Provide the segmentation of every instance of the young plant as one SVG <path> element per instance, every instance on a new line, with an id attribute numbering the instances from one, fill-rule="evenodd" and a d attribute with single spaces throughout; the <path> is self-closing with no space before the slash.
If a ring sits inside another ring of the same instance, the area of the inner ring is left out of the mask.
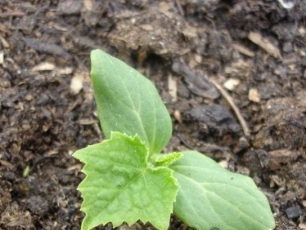
<path id="1" fill-rule="evenodd" d="M 214 161 L 199 152 L 193 151 L 176 152 L 165 154 L 160 153 L 171 137 L 172 129 L 171 119 L 154 85 L 132 67 L 100 50 L 94 50 L 91 54 L 92 69 L 91 74 L 95 98 L 100 122 L 106 139 L 98 144 L 91 145 L 75 152 L 73 156 L 86 164 L 82 170 L 87 175 L 79 186 L 83 199 L 81 209 L 85 214 L 81 229 L 86 230 L 110 222 L 116 227 L 123 223 L 132 224 L 139 220 L 145 223 L 149 222 L 159 230 L 167 230 L 172 212 L 188 225 L 200 230 L 218 229 L 223 230 L 269 230 L 275 227 L 274 219 L 266 197 L 256 186 L 251 178 L 227 171 Z"/>

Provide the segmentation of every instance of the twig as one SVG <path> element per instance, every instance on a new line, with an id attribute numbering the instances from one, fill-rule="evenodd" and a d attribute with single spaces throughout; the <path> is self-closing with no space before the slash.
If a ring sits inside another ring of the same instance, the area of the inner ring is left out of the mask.
<path id="1" fill-rule="evenodd" d="M 218 84 L 215 80 L 211 79 L 209 79 L 220 92 L 222 95 L 230 105 L 233 110 L 234 111 L 237 118 L 243 130 L 244 134 L 246 137 L 250 137 L 250 130 L 245 120 L 241 114 L 239 109 L 235 104 L 231 96 L 224 90 L 222 86 Z"/>
<path id="2" fill-rule="evenodd" d="M 184 11 L 179 1 L 177 0 L 175 0 L 175 3 L 179 12 L 180 15 L 183 16 L 184 16 Z"/>
<path id="3" fill-rule="evenodd" d="M 8 11 L 10 12 L 0 13 L 0 18 L 10 17 L 13 16 L 17 17 L 21 17 L 25 16 L 25 13 L 24 13 L 20 11 Z"/>

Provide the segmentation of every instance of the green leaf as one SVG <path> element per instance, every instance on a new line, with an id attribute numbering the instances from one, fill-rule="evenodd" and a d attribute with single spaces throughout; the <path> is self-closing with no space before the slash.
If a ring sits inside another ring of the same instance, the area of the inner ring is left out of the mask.
<path id="1" fill-rule="evenodd" d="M 187 224 L 199 230 L 208 230 L 214 228 L 222 230 L 266 230 L 275 228 L 274 219 L 267 199 L 261 191 L 260 192 L 251 178 L 238 174 L 230 172 L 224 169 L 211 159 L 197 152 L 191 151 L 183 152 L 184 156 L 170 166 L 174 171 L 174 175 L 177 179 L 179 184 L 179 192 L 174 207 L 174 213 Z"/>
<path id="2" fill-rule="evenodd" d="M 86 163 L 82 171 L 87 175 L 78 188 L 82 192 L 83 201 L 81 209 L 86 215 L 82 224 L 82 230 L 91 229 L 99 225 L 111 222 L 115 227 L 125 222 L 129 224 L 133 224 L 138 220 L 145 222 L 149 222 L 157 228 L 161 230 L 166 230 L 169 224 L 170 215 L 173 210 L 173 203 L 177 194 L 178 189 L 175 178 L 173 176 L 173 171 L 168 168 L 160 167 L 153 168 L 148 165 L 148 160 L 149 154 L 147 148 L 138 136 L 132 137 L 117 132 L 111 134 L 111 139 L 106 140 L 99 144 L 91 145 L 74 153 L 74 157 Z"/>
<path id="3" fill-rule="evenodd" d="M 151 159 L 152 159 L 154 165 L 157 166 L 164 166 L 166 167 L 172 164 L 177 160 L 182 157 L 182 153 L 178 152 L 172 152 L 174 153 L 160 154 L 156 154 L 152 155 Z"/>
<path id="4" fill-rule="evenodd" d="M 111 131 L 118 131 L 133 136 L 138 134 L 150 149 L 150 153 L 160 152 L 170 139 L 172 131 L 172 125 L 170 117 L 155 87 L 150 80 L 146 78 L 134 69 L 118 59 L 100 50 L 95 50 L 91 52 L 91 62 L 92 64 L 91 73 L 95 97 L 98 110 L 99 119 L 105 136 L 109 139 Z"/>

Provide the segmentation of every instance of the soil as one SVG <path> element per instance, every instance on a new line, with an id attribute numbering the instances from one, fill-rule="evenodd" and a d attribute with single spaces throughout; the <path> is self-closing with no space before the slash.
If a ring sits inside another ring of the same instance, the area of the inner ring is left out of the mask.
<path id="1" fill-rule="evenodd" d="M 81 197 L 76 188 L 84 176 L 80 171 L 82 165 L 70 155 L 76 150 L 103 139 L 96 115 L 89 75 L 90 70 L 89 53 L 93 48 L 100 48 L 122 59 L 140 71 L 154 82 L 160 92 L 173 119 L 174 135 L 166 151 L 189 149 L 195 149 L 208 155 L 230 170 L 251 176 L 267 196 L 276 219 L 278 230 L 306 229 L 306 19 L 306 2 L 302 0 L 279 1 L 275 0 L 171 0 L 165 1 L 143 0 L 104 0 L 48 0 L 42 1 L 0 0 L 0 229 L 79 229 L 83 215 L 80 211 Z M 169 229 L 187 229 L 185 225 L 174 216 Z M 138 223 L 132 229 L 152 229 L 149 225 Z M 113 229 L 110 224 L 98 229 Z M 124 224 L 118 229 L 128 229 Z"/>

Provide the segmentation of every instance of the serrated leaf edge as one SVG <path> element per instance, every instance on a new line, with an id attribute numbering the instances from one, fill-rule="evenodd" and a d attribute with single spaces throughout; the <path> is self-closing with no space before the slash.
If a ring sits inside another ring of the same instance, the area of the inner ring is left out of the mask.
<path id="1" fill-rule="evenodd" d="M 101 142 L 97 144 L 90 145 L 86 147 L 97 145 L 104 143 L 110 142 L 111 141 L 115 138 L 119 136 L 124 136 L 125 138 L 129 138 L 134 141 L 136 140 L 137 141 L 143 145 L 146 149 L 146 154 L 145 159 L 146 165 L 144 169 L 147 170 L 157 171 L 161 169 L 167 169 L 170 174 L 168 179 L 171 179 L 174 184 L 176 188 L 175 194 L 174 196 L 175 198 L 172 203 L 172 210 L 168 218 L 170 222 L 170 218 L 171 214 L 173 211 L 174 205 L 179 189 L 179 185 L 177 180 L 174 175 L 174 170 L 168 167 L 164 166 L 152 166 L 149 161 L 150 152 L 149 151 L 148 147 L 144 141 L 137 134 L 132 137 L 124 133 L 119 132 L 115 131 L 116 132 L 111 132 L 111 135 L 109 139 L 106 139 Z M 88 176 L 86 172 L 87 164 L 78 153 L 82 150 L 85 148 L 78 150 L 74 153 L 73 152 L 72 156 L 81 161 L 84 165 L 82 169 L 81 168 L 81 172 L 85 174 L 85 177 L 81 182 L 77 188 L 77 190 L 81 192 L 81 195 L 84 201 L 84 198 L 81 191 L 82 184 L 86 181 Z M 142 221 L 143 223 L 147 223 L 151 221 L 149 220 L 145 220 L 139 219 L 135 221 L 133 220 L 123 220 L 123 221 L 119 223 L 111 222 L 113 226 L 113 227 L 117 227 L 125 223 L 129 226 L 133 225 L 134 224 L 138 221 Z M 81 228 L 82 230 L 86 230 L 88 229 L 83 226 L 84 220 L 85 220 L 87 215 L 83 207 L 83 201 L 80 209 L 85 215 L 84 219 L 83 219 Z M 162 230 L 166 230 L 168 228 L 162 229 L 164 228 L 159 228 Z M 104 225 L 108 223 L 103 223 Z M 180 159 L 178 158 L 174 160 Z"/>

